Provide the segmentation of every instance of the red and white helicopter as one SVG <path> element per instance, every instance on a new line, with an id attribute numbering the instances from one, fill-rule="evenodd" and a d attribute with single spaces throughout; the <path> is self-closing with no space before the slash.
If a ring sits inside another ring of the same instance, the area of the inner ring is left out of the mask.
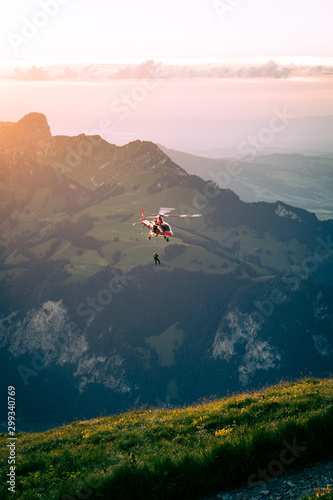
<path id="1" fill-rule="evenodd" d="M 151 239 L 151 237 L 163 236 L 166 241 L 169 241 L 169 237 L 173 236 L 173 233 L 169 224 L 163 220 L 163 217 L 199 217 L 203 214 L 187 214 L 181 215 L 169 214 L 170 211 L 174 210 L 174 208 L 170 208 L 162 207 L 158 214 L 151 216 L 155 218 L 151 221 L 146 219 L 142 207 L 141 210 L 142 216 L 139 222 L 133 224 L 133 225 L 141 223 L 149 229 L 149 234 L 148 239 Z"/>

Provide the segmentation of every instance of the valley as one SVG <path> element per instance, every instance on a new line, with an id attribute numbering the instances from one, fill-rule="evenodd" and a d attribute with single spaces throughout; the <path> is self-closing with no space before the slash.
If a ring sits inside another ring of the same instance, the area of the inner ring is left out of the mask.
<path id="1" fill-rule="evenodd" d="M 332 289 L 333 277 L 332 220 L 318 220 L 315 214 L 282 201 L 266 202 L 243 201 L 230 188 L 222 189 L 216 183 L 188 173 L 153 143 L 137 141 L 118 147 L 96 136 L 52 137 L 45 115 L 31 113 L 16 123 L 3 124 L 0 130 L 0 233 L 0 289 L 1 293 L 0 358 L 10 383 L 20 389 L 19 424 L 32 427 L 115 413 L 142 405 L 184 405 L 212 395 L 221 396 L 310 373 L 324 377 L 331 372 L 333 349 L 333 329 Z M 174 236 L 168 243 L 161 238 L 147 239 L 148 231 L 137 225 L 143 208 L 147 217 L 163 207 L 174 207 L 174 213 L 190 214 L 201 212 L 200 219 L 171 219 Z M 153 254 L 157 250 L 162 266 L 154 266 Z"/>

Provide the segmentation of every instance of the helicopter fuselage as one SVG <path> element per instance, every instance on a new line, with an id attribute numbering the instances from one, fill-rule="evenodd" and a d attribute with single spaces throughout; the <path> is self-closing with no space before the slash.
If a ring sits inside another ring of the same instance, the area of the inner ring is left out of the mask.
<path id="1" fill-rule="evenodd" d="M 160 216 L 153 218 L 153 222 L 143 218 L 142 223 L 149 229 L 150 233 L 150 237 L 155 236 L 155 237 L 159 236 L 163 236 L 166 239 L 174 235 L 169 224 L 165 222 L 161 216 Z"/>

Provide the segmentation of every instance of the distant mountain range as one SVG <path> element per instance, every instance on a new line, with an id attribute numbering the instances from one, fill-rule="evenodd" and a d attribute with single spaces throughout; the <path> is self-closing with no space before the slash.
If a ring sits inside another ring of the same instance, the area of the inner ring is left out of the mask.
<path id="1" fill-rule="evenodd" d="M 221 189 L 212 181 L 186 172 L 186 168 L 151 142 L 135 141 L 119 148 L 96 136 L 52 137 L 45 115 L 30 113 L 17 123 L 0 123 L 0 282 L 1 304 L 0 331 L 0 358 L 9 385 L 15 385 L 19 394 L 18 415 L 21 422 L 61 422 L 115 412 L 142 405 L 183 404 L 214 394 L 219 395 L 298 376 L 307 372 L 320 376 L 331 372 L 333 350 L 333 220 L 319 221 L 315 215 L 283 202 L 244 202 L 229 188 Z M 162 206 L 175 207 L 175 213 L 202 213 L 203 217 L 196 219 L 171 219 L 175 237 L 168 244 L 162 239 L 149 240 L 142 228 L 132 224 L 140 219 L 142 207 L 147 215 L 156 213 Z M 272 156 L 264 161 L 266 172 L 275 172 L 289 158 Z M 293 173 L 298 172 L 297 161 L 303 163 L 303 157 L 292 156 Z M 159 252 L 162 266 L 154 266 L 153 251 Z"/>
<path id="2" fill-rule="evenodd" d="M 272 109 L 272 118 L 278 113 L 286 114 L 289 118 L 284 122 L 285 128 L 279 126 L 277 132 L 273 134 L 266 130 L 270 125 L 270 121 L 266 119 L 240 119 L 216 120 L 206 119 L 200 120 L 200 128 L 195 127 L 191 128 L 189 120 L 183 120 L 175 127 L 185 127 L 191 131 L 190 140 L 186 148 L 180 147 L 173 148 L 181 151 L 185 150 L 195 155 L 213 158 L 223 158 L 231 156 L 240 159 L 245 156 L 248 148 L 245 144 L 254 139 L 259 139 L 256 155 L 279 154 L 302 154 L 306 156 L 322 156 L 332 158 L 332 144 L 333 116 L 307 116 L 297 117 L 292 115 L 286 107 Z M 215 146 L 208 148 L 207 143 Z M 175 143 L 170 137 L 170 143 Z"/>
<path id="3" fill-rule="evenodd" d="M 313 212 L 321 219 L 333 219 L 333 157 L 317 156 L 306 156 L 299 154 L 273 154 L 257 155 L 246 160 L 231 158 L 224 158 L 216 159 L 197 156 L 182 152 L 168 149 L 160 145 L 159 147 L 177 164 L 184 168 L 188 173 L 197 175 L 206 180 L 213 180 L 221 187 L 232 189 L 243 201 L 263 201 L 272 202 L 281 201 Z"/>

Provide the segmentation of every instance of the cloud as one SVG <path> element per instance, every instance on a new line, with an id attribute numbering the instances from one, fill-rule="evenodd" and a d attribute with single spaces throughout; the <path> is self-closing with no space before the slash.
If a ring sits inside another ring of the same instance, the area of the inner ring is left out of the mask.
<path id="1" fill-rule="evenodd" d="M 47 67 L 38 67 L 34 65 L 27 69 L 16 68 L 13 70 L 2 71 L 2 74 L 0 74 L 0 78 L 5 79 L 19 80 L 28 81 L 44 81 L 71 80 L 75 80 L 79 78 L 79 73 L 72 68 L 68 67 L 61 68 L 61 71 L 55 71 L 51 68 Z"/>
<path id="2" fill-rule="evenodd" d="M 29 68 L 15 68 L 15 70 L 1 69 L 0 78 L 30 81 L 85 81 L 106 82 L 112 80 L 146 79 L 201 78 L 269 79 L 287 79 L 291 77 L 316 78 L 333 75 L 333 65 L 325 65 L 282 64 L 273 60 L 262 63 L 225 64 L 219 63 L 193 64 L 169 64 L 148 60 L 138 64 L 128 64 L 104 63 L 87 65 L 79 64 L 74 64 L 70 66 L 48 66 L 38 67 L 34 65 Z"/>
<path id="3" fill-rule="evenodd" d="M 125 68 L 121 68 L 116 72 L 110 75 L 111 78 L 122 79 L 143 79 L 148 77 L 153 78 L 151 77 L 161 76 L 161 63 L 155 64 L 154 60 L 149 60 L 134 66 L 126 66 Z"/>
<path id="4" fill-rule="evenodd" d="M 48 71 L 42 68 L 39 68 L 35 66 L 32 66 L 31 68 L 25 71 L 18 68 L 15 68 L 14 72 L 13 79 L 18 80 L 39 81 L 43 80 L 41 81 L 49 80 L 51 79 L 50 75 Z"/>

